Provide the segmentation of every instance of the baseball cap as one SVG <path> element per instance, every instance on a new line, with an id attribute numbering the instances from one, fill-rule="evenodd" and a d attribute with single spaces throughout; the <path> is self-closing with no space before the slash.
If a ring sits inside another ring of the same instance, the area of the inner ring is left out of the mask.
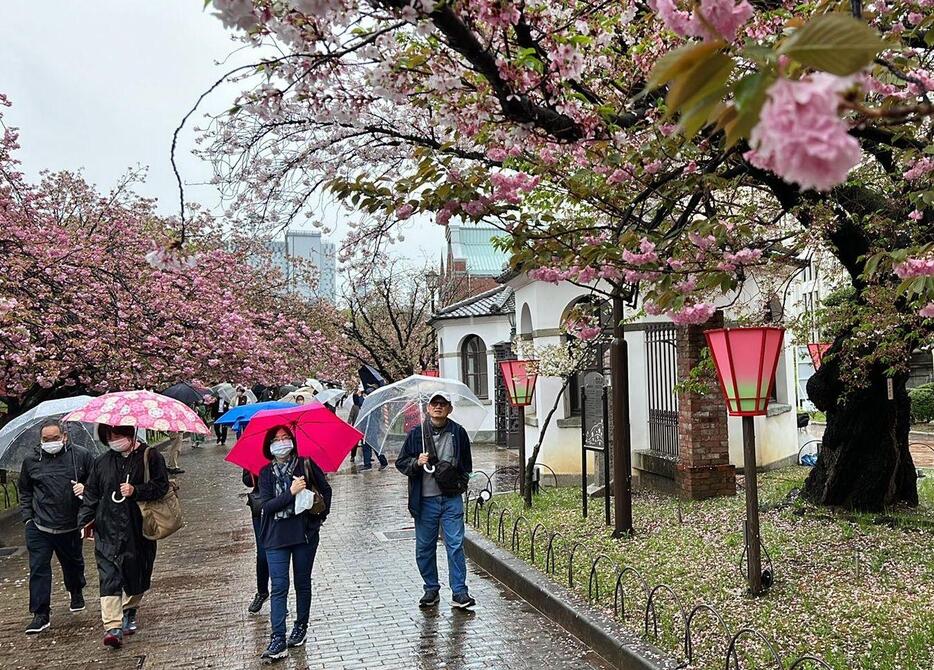
<path id="1" fill-rule="evenodd" d="M 443 391 L 439 391 L 432 394 L 431 398 L 429 399 L 429 403 L 435 399 L 440 397 L 450 404 L 453 404 L 452 397 L 450 393 Z"/>

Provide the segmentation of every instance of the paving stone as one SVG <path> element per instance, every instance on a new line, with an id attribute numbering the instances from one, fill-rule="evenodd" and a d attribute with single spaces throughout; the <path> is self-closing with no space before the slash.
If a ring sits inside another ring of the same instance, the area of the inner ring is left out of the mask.
<path id="1" fill-rule="evenodd" d="M 324 527 L 313 575 L 313 600 L 308 642 L 274 667 L 332 670 L 581 670 L 607 668 L 601 659 L 500 584 L 469 563 L 468 584 L 479 605 L 473 613 L 451 610 L 447 589 L 437 610 L 420 611 L 421 581 L 414 562 L 414 539 L 383 539 L 376 533 L 409 529 L 414 525 L 405 507 L 405 479 L 394 469 L 353 474 L 346 469 L 329 477 L 335 492 L 332 513 Z M 254 590 L 253 536 L 238 470 L 223 461 L 224 451 L 209 441 L 199 450 L 183 450 L 180 494 L 188 524 L 177 534 L 159 543 L 152 588 L 139 610 L 141 629 L 116 653 L 103 648 L 92 543 L 85 543 L 88 609 L 75 615 L 68 612 L 68 596 L 61 586 L 61 572 L 54 560 L 52 629 L 32 638 L 22 632 L 28 621 L 28 560 L 24 553 L 0 559 L 0 665 L 6 669 L 171 670 L 211 668 L 259 668 L 258 656 L 269 639 L 268 603 L 257 617 L 245 612 Z M 489 473 L 504 462 L 504 453 L 490 448 L 476 448 L 474 466 Z M 439 547 L 440 582 L 446 585 L 447 573 L 443 548 Z"/>

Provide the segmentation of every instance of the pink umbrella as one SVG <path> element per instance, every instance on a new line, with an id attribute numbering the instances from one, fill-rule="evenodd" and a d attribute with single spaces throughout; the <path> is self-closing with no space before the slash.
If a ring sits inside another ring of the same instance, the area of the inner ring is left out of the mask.
<path id="1" fill-rule="evenodd" d="M 335 472 L 354 446 L 362 439 L 363 435 L 321 404 L 274 410 L 263 410 L 255 414 L 248 423 L 243 434 L 228 454 L 225 460 L 257 474 L 269 462 L 263 453 L 263 445 L 267 432 L 272 428 L 282 426 L 289 428 L 295 436 L 298 455 L 313 459 L 317 465 L 327 472 Z"/>
<path id="2" fill-rule="evenodd" d="M 187 432 L 205 434 L 209 433 L 209 429 L 194 411 L 182 403 L 169 397 L 143 390 L 136 390 L 106 394 L 93 399 L 90 403 L 64 417 L 64 421 L 77 421 L 104 424 L 114 426 L 126 426 L 171 432 Z"/>

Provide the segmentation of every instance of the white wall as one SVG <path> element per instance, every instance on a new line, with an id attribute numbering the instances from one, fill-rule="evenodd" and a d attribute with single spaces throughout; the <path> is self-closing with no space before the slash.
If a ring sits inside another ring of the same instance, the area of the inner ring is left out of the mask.
<path id="1" fill-rule="evenodd" d="M 447 319 L 435 322 L 434 327 L 439 338 L 439 368 L 441 376 L 463 381 L 463 372 L 461 368 L 461 345 L 468 336 L 473 335 L 480 337 L 486 347 L 487 359 L 487 398 L 481 400 L 484 408 L 456 408 L 451 418 L 469 429 L 482 432 L 477 438 L 488 439 L 495 438 L 495 418 L 493 408 L 495 392 L 494 358 L 493 345 L 510 339 L 511 327 L 506 316 L 498 317 L 476 317 L 464 319 Z"/>

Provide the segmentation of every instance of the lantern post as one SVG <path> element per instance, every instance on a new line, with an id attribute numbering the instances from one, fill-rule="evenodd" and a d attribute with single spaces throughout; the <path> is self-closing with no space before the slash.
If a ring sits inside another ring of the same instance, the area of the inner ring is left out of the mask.
<path id="1" fill-rule="evenodd" d="M 822 364 L 823 355 L 831 348 L 831 343 L 808 343 L 807 348 L 815 371 L 819 370 Z"/>
<path id="2" fill-rule="evenodd" d="M 531 404 L 538 375 L 538 360 L 505 360 L 500 362 L 500 367 L 504 380 L 511 404 L 518 409 L 519 431 L 519 458 L 520 462 L 519 481 L 519 486 L 521 493 L 527 504 L 531 505 L 531 495 L 526 496 L 526 449 L 525 426 L 525 407 Z"/>
<path id="3" fill-rule="evenodd" d="M 761 565 L 761 543 L 759 523 L 754 417 L 766 415 L 785 329 L 774 327 L 718 329 L 704 331 L 716 369 L 718 379 L 730 416 L 742 416 L 746 510 L 745 537 L 748 587 L 753 596 L 763 592 L 763 575 Z"/>

